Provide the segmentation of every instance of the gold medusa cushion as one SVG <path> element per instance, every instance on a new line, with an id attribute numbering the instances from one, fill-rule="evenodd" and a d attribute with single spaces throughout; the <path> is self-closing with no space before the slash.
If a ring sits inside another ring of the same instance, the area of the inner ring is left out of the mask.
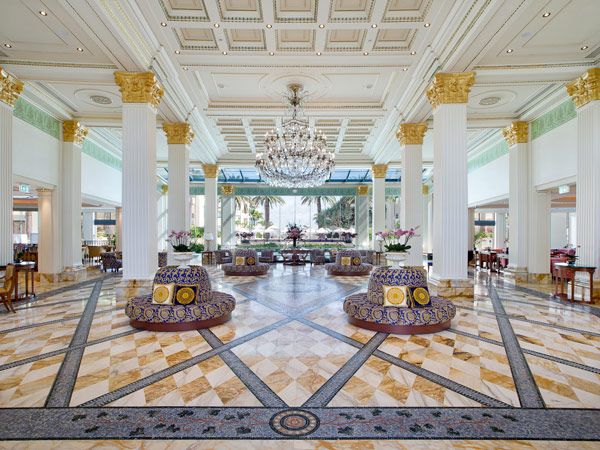
<path id="1" fill-rule="evenodd" d="M 241 256 L 236 256 L 235 259 L 235 265 L 245 265 L 245 257 Z"/>
<path id="2" fill-rule="evenodd" d="M 255 265 L 256 262 L 254 257 L 250 256 L 246 258 L 246 264 L 250 266 Z"/>
<path id="3" fill-rule="evenodd" d="M 387 286 L 383 285 L 384 295 L 384 301 L 383 306 L 400 307 L 410 307 L 411 305 L 409 293 L 406 286 Z"/>
<path id="4" fill-rule="evenodd" d="M 341 257 L 341 265 L 350 265 L 351 263 L 351 257 L 347 256 L 349 257 Z"/>
<path id="5" fill-rule="evenodd" d="M 153 288 L 152 304 L 165 305 L 172 305 L 173 301 L 174 283 L 168 284 L 155 284 Z"/>
<path id="6" fill-rule="evenodd" d="M 418 287 L 410 289 L 410 296 L 412 299 L 415 307 L 422 307 L 431 306 L 431 298 L 427 287 Z"/>
<path id="7" fill-rule="evenodd" d="M 198 285 L 175 285 L 174 302 L 175 305 L 181 305 L 185 306 L 194 303 L 196 298 L 199 287 Z"/>
<path id="8" fill-rule="evenodd" d="M 352 258 L 352 265 L 357 266 L 361 264 L 361 258 L 357 256 L 356 256 Z"/>

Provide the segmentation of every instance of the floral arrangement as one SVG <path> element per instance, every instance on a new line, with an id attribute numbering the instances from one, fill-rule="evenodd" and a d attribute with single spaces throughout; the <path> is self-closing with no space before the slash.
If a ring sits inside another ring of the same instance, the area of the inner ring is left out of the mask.
<path id="1" fill-rule="evenodd" d="M 392 231 L 380 232 L 375 233 L 383 238 L 385 249 L 388 252 L 405 252 L 411 248 L 411 247 L 408 243 L 410 239 L 416 236 L 420 236 L 414 231 L 420 227 L 418 227 L 407 230 L 403 230 L 399 228 Z"/>
<path id="2" fill-rule="evenodd" d="M 572 254 L 566 253 L 565 256 L 567 259 L 567 263 L 571 265 L 573 265 L 577 262 L 576 261 L 578 258 L 575 253 Z M 577 246 L 576 249 L 580 248 L 580 246 Z"/>
<path id="3" fill-rule="evenodd" d="M 254 235 L 254 233 L 252 232 L 238 232 L 237 235 L 243 239 L 249 239 L 253 237 Z"/>
<path id="4" fill-rule="evenodd" d="M 304 234 L 302 227 L 295 224 L 288 224 L 287 231 L 287 233 L 285 239 L 293 241 L 293 245 L 295 248 L 297 240 L 301 240 L 305 237 Z"/>
<path id="5" fill-rule="evenodd" d="M 192 252 L 191 245 L 191 238 L 192 234 L 188 231 L 181 230 L 177 232 L 173 229 L 168 236 L 167 240 L 171 245 L 175 252 Z"/>

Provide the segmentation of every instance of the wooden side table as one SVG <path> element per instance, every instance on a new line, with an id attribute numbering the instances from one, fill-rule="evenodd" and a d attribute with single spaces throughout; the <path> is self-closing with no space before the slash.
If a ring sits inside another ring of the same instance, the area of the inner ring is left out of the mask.
<path id="1" fill-rule="evenodd" d="M 564 263 L 556 263 L 555 266 L 557 269 L 557 275 L 555 278 L 555 296 L 568 301 L 577 302 L 584 302 L 584 291 L 582 295 L 582 300 L 575 300 L 574 296 L 575 284 L 575 278 L 576 272 L 580 271 L 589 273 L 590 279 L 590 302 L 592 302 L 593 290 L 593 277 L 596 267 L 589 266 L 571 265 Z M 564 281 L 566 277 L 568 284 L 569 274 L 570 272 L 571 284 L 571 298 L 566 294 L 564 292 Z M 559 278 L 560 280 L 560 293 L 558 293 Z"/>
<path id="2" fill-rule="evenodd" d="M 215 258 L 214 252 L 210 251 L 205 251 L 203 252 L 202 253 L 202 263 L 203 265 L 206 264 L 210 265 L 214 264 L 214 256 Z"/>

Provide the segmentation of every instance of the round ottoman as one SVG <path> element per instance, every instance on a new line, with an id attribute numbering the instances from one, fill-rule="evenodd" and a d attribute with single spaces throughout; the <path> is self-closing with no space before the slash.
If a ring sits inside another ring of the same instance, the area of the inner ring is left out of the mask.
<path id="1" fill-rule="evenodd" d="M 238 249 L 233 252 L 232 263 L 226 264 L 222 264 L 221 267 L 225 274 L 229 276 L 257 276 L 266 274 L 269 270 L 270 266 L 268 263 L 258 263 L 258 256 L 256 250 L 252 249 Z"/>

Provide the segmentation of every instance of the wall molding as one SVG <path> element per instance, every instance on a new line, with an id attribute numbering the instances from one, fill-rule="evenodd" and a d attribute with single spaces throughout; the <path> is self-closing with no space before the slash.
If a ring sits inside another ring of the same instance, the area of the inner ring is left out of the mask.
<path id="1" fill-rule="evenodd" d="M 531 123 L 531 140 L 534 140 L 560 126 L 577 117 L 577 114 L 574 102 L 570 99 L 562 103 L 532 122 Z"/>
<path id="2" fill-rule="evenodd" d="M 506 141 L 502 140 L 479 155 L 468 162 L 467 165 L 468 172 L 471 172 L 480 168 L 488 164 L 504 155 L 508 153 L 508 145 Z"/>
<path id="3" fill-rule="evenodd" d="M 98 145 L 86 139 L 83 143 L 82 148 L 82 153 L 87 155 L 110 167 L 119 171 L 122 171 L 122 165 L 121 160 L 104 149 Z"/>
<path id="4" fill-rule="evenodd" d="M 287 196 L 316 196 L 320 195 L 327 196 L 357 196 L 356 184 L 350 187 L 331 187 L 299 188 L 295 192 L 290 188 L 283 188 L 266 185 L 262 186 L 254 186 L 250 187 L 237 184 L 233 184 L 235 188 L 235 195 L 263 195 L 267 193 L 270 195 Z M 190 187 L 190 195 L 204 195 L 204 185 L 195 185 Z M 385 191 L 386 195 L 401 195 L 401 188 L 397 187 L 386 187 Z M 219 185 L 217 194 L 221 195 L 221 188 Z M 230 186 L 232 183 L 228 183 Z"/>
<path id="5" fill-rule="evenodd" d="M 20 97 L 15 102 L 13 116 L 18 118 L 35 127 L 55 138 L 60 141 L 60 122 L 56 119 L 27 101 Z"/>

